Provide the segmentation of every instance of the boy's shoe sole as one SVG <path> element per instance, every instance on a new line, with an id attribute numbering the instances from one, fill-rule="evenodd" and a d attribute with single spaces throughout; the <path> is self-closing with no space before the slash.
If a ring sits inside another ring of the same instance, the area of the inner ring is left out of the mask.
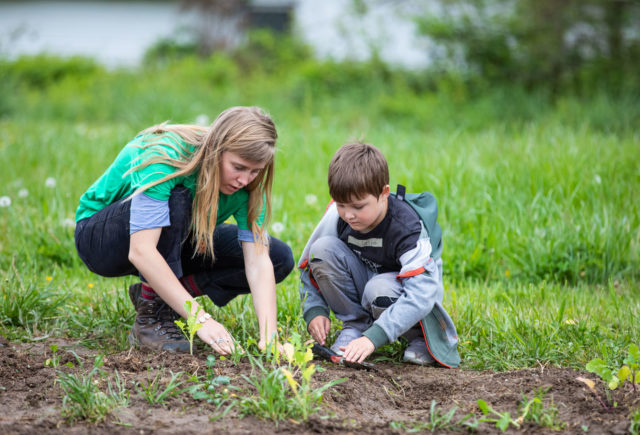
<path id="1" fill-rule="evenodd" d="M 403 361 L 414 364 L 426 366 L 435 364 L 434 358 L 430 355 L 423 337 L 421 336 L 413 338 L 405 350 L 403 356 Z"/>

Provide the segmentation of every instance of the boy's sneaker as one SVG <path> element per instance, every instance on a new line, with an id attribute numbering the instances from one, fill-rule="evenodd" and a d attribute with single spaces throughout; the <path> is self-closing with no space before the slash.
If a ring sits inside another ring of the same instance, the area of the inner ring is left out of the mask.
<path id="1" fill-rule="evenodd" d="M 424 337 L 420 336 L 415 338 L 411 340 L 409 344 L 405 350 L 403 357 L 403 361 L 415 364 L 422 365 L 431 365 L 435 363 L 435 361 L 429 353 L 425 342 Z"/>
<path id="2" fill-rule="evenodd" d="M 188 341 L 174 322 L 181 317 L 157 295 L 152 299 L 144 299 L 139 294 L 133 303 L 136 308 L 137 314 L 134 324 L 128 338 L 131 345 L 152 350 L 165 351 L 173 353 L 188 353 L 190 348 Z M 132 290 L 130 286 L 130 297 L 132 294 Z"/>
<path id="3" fill-rule="evenodd" d="M 355 328 L 351 327 L 344 327 L 330 349 L 337 354 L 342 356 L 344 352 L 340 348 L 348 345 L 352 341 L 362 336 L 362 332 Z"/>

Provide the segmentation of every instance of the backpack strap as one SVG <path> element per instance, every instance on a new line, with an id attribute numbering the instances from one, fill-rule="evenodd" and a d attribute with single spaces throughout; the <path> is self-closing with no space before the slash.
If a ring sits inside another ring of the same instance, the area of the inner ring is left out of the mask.
<path id="1" fill-rule="evenodd" d="M 403 201 L 405 200 L 405 196 L 406 190 L 405 186 L 398 184 L 397 186 L 396 197 L 401 200 Z"/>

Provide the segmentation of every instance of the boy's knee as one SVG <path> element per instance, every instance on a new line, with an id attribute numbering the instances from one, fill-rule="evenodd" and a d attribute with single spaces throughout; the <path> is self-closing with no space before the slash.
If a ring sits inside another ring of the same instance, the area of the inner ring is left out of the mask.
<path id="1" fill-rule="evenodd" d="M 311 245 L 309 254 L 310 259 L 313 264 L 314 259 L 319 260 L 325 260 L 331 257 L 336 253 L 336 249 L 341 242 L 337 237 L 331 236 L 324 236 L 319 238 Z"/>
<path id="2" fill-rule="evenodd" d="M 390 306 L 397 300 L 398 295 L 394 287 L 394 282 L 380 275 L 370 280 L 365 287 L 362 299 L 362 304 L 366 310 L 370 312 L 373 318 L 376 319 Z"/>

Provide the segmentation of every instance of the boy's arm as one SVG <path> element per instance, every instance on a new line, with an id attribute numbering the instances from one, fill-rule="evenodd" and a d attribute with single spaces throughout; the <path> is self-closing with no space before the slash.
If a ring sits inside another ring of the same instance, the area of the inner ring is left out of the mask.
<path id="1" fill-rule="evenodd" d="M 434 260 L 430 257 L 431 247 L 428 237 L 422 235 L 418 242 L 416 248 L 403 254 L 400 258 L 402 268 L 397 278 L 402 282 L 403 291 L 398 299 L 382 313 L 370 328 L 364 331 L 363 335 L 370 339 L 377 348 L 383 345 L 394 341 L 400 336 L 421 320 L 432 310 L 435 303 L 442 302 L 443 290 L 439 272 Z"/>

